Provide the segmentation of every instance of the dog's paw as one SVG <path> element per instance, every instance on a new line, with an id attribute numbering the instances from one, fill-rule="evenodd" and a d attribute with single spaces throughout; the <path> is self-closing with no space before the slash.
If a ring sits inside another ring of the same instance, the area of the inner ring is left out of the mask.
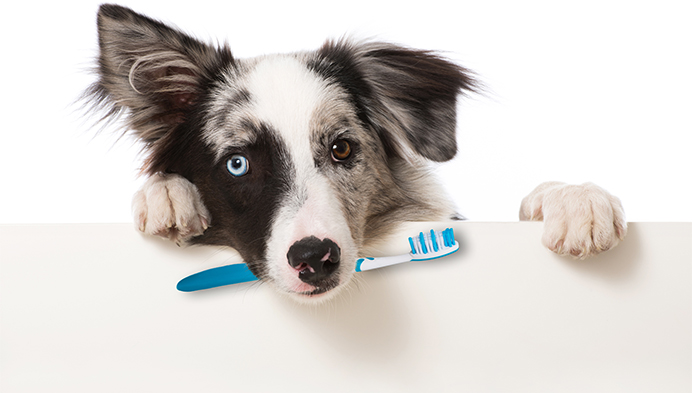
<path id="1" fill-rule="evenodd" d="M 582 259 L 610 249 L 626 236 L 627 226 L 623 208 L 619 199 L 593 183 L 587 183 L 580 185 L 568 185 L 557 182 L 548 182 L 540 185 L 522 201 L 520 212 L 520 220 L 544 221 L 543 243 L 546 247 L 560 255 L 569 255 Z"/>
<path id="2" fill-rule="evenodd" d="M 200 194 L 196 186 L 181 176 L 174 174 L 155 174 L 148 179 L 140 190 L 135 194 L 132 204 L 136 228 L 146 234 L 159 236 L 170 239 L 179 245 L 192 237 L 200 235 L 208 228 L 211 218 L 210 214 L 202 202 Z"/>

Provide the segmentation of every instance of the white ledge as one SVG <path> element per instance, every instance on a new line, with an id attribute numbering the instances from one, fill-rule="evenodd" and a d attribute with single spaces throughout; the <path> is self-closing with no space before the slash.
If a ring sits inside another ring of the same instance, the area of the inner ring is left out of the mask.
<path id="1" fill-rule="evenodd" d="M 167 241 L 141 236 L 129 225 L 0 225 L 0 392 L 196 391 L 279 392 L 297 391 L 368 392 L 686 392 L 692 391 L 692 223 L 629 223 L 629 235 L 618 247 L 585 262 L 559 257 L 540 246 L 541 223 L 495 223 L 457 222 L 414 224 L 381 249 L 384 254 L 407 249 L 406 237 L 422 229 L 453 227 L 463 250 L 447 258 L 358 273 L 356 285 L 331 304 L 315 307 L 300 306 L 275 294 L 267 285 L 243 284 L 193 293 L 176 292 L 175 285 L 180 278 L 197 271 L 237 261 L 235 253 L 211 247 L 179 248 Z"/>

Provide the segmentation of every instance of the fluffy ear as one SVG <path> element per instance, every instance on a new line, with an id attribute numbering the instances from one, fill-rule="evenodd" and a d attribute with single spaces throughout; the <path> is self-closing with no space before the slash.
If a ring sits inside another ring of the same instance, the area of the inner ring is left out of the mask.
<path id="1" fill-rule="evenodd" d="M 98 14 L 98 28 L 100 52 L 98 69 L 99 79 L 86 93 L 96 107 L 107 107 L 106 118 L 117 115 L 127 109 L 127 126 L 149 146 L 184 121 L 206 86 L 222 66 L 233 64 L 232 52 L 226 47 L 214 48 L 159 22 L 138 14 L 127 8 L 115 5 L 105 4 L 100 7 Z"/>
<path id="2" fill-rule="evenodd" d="M 384 43 L 367 43 L 357 44 L 345 40 L 327 42 L 318 52 L 323 69 L 331 69 L 327 74 L 331 78 L 341 79 L 370 123 L 380 134 L 390 151 L 406 158 L 416 154 L 431 160 L 440 162 L 452 159 L 456 153 L 456 110 L 457 96 L 461 93 L 476 91 L 477 84 L 469 71 L 429 51 L 416 50 Z"/>

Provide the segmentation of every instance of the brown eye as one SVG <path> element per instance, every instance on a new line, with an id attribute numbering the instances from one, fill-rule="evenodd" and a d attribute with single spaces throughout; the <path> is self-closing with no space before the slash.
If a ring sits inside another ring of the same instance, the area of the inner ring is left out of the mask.
<path id="1" fill-rule="evenodd" d="M 352 150 L 350 145 L 348 141 L 342 139 L 338 139 L 340 140 L 335 141 L 332 146 L 331 151 L 332 158 L 336 161 L 344 161 L 348 159 L 352 154 Z"/>

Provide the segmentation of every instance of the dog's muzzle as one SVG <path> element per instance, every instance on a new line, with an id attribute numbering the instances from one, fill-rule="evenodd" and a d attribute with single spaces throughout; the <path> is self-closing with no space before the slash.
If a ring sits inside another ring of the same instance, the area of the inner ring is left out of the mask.
<path id="1" fill-rule="evenodd" d="M 319 287 L 333 275 L 338 269 L 340 262 L 340 249 L 335 242 L 329 239 L 325 239 L 321 240 L 314 236 L 310 236 L 302 239 L 294 243 L 289 249 L 287 255 L 288 263 L 298 272 L 300 280 L 315 287 Z"/>

